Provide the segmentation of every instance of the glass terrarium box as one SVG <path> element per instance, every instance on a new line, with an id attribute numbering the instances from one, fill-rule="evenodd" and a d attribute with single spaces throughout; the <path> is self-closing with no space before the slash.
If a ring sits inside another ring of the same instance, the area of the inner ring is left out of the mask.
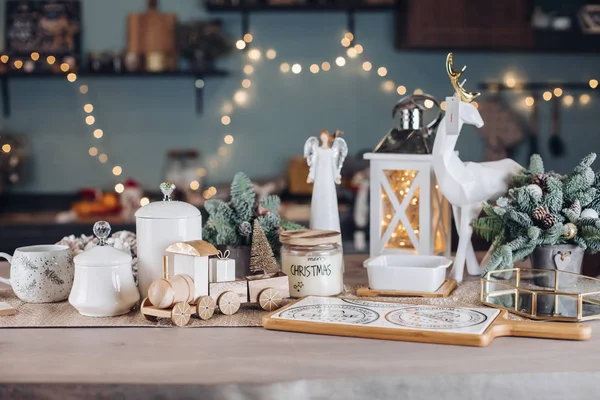
<path id="1" fill-rule="evenodd" d="M 432 154 L 423 154 L 368 153 L 363 156 L 370 161 L 370 257 L 386 254 L 450 255 L 450 246 L 451 213 L 449 204 L 440 191 L 432 167 Z"/>
<path id="2" fill-rule="evenodd" d="M 585 276 L 569 272 L 551 269 L 514 268 L 487 272 L 481 280 L 481 301 L 488 306 L 507 310 L 515 314 L 534 319 L 560 321 L 584 321 L 600 318 L 600 279 Z"/>

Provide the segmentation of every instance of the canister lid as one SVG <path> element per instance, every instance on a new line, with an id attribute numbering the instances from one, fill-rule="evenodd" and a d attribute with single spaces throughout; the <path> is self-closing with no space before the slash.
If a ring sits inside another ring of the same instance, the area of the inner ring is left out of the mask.
<path id="1" fill-rule="evenodd" d="M 104 221 L 100 221 L 94 224 L 93 231 L 100 241 L 99 245 L 81 253 L 74 258 L 74 263 L 79 266 L 100 267 L 108 267 L 126 264 L 131 264 L 132 258 L 131 254 L 123 250 L 116 249 L 111 246 L 106 244 L 105 241 L 108 237 L 110 233 L 110 226 L 108 222 Z"/>
<path id="2" fill-rule="evenodd" d="M 280 235 L 280 239 L 281 243 L 285 244 L 301 246 L 314 246 L 328 244 L 338 244 L 341 239 L 341 233 L 336 231 L 303 229 L 301 230 L 284 231 Z"/>
<path id="3" fill-rule="evenodd" d="M 146 205 L 137 210 L 135 214 L 135 218 L 160 219 L 172 219 L 198 217 L 201 214 L 198 208 L 188 203 L 179 201 L 171 201 L 171 195 L 176 187 L 173 183 L 165 182 L 160 184 L 160 189 L 164 196 L 162 201 L 153 202 Z"/>

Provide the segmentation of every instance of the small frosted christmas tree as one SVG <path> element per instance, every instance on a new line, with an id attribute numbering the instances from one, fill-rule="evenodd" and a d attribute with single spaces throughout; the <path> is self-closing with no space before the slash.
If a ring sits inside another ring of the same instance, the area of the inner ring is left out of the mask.
<path id="1" fill-rule="evenodd" d="M 564 176 L 552 172 L 546 173 L 541 157 L 536 154 L 531 157 L 529 168 L 524 170 L 514 178 L 507 195 L 498 199 L 495 205 L 484 204 L 485 215 L 472 222 L 474 230 L 485 239 L 492 242 L 494 247 L 490 257 L 485 267 L 486 271 L 513 267 L 513 262 L 528 257 L 538 246 L 564 244 L 576 244 L 591 253 L 600 252 L 600 220 L 598 216 L 600 209 L 600 174 L 595 174 L 590 167 L 597 155 L 592 153 L 583 159 L 569 175 Z"/>
<path id="2" fill-rule="evenodd" d="M 289 230 L 301 229 L 302 226 L 281 219 L 278 213 L 280 205 L 280 198 L 275 195 L 270 195 L 259 201 L 254 189 L 254 185 L 247 175 L 238 171 L 231 184 L 231 200 L 227 202 L 220 200 L 206 200 L 205 208 L 209 215 L 208 219 L 203 229 L 203 239 L 217 246 L 246 246 L 251 245 L 251 236 L 254 222 L 258 220 L 270 244 L 274 254 L 278 254 L 281 244 L 279 240 L 280 229 Z"/>
<path id="3" fill-rule="evenodd" d="M 250 257 L 249 268 L 252 273 L 264 272 L 262 274 L 268 274 L 277 272 L 279 268 L 268 240 L 258 220 L 254 220 L 252 243 Z"/>

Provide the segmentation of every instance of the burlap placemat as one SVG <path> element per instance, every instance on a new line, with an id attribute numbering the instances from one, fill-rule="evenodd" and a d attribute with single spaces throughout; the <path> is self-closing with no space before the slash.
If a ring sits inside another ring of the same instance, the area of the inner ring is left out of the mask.
<path id="1" fill-rule="evenodd" d="M 64 327 L 172 327 L 170 318 L 159 319 L 155 322 L 146 320 L 141 314 L 137 306 L 129 313 L 121 316 L 97 318 L 83 316 L 67 302 L 38 304 L 26 303 L 18 299 L 10 289 L 0 291 L 0 300 L 8 303 L 17 309 L 17 313 L 10 316 L 0 316 L 0 328 Z M 217 327 L 229 326 L 234 327 L 243 327 L 262 326 L 262 318 L 266 313 L 256 304 L 243 304 L 237 314 L 229 316 L 216 312 L 210 320 L 204 321 L 194 317 L 190 320 L 189 327 L 204 327 L 208 326 Z"/>
<path id="2" fill-rule="evenodd" d="M 24 303 L 17 298 L 11 290 L 0 290 L 0 300 L 8 303 L 17 309 L 17 313 L 10 316 L 0 316 L 0 328 L 64 327 L 171 327 L 171 319 L 160 319 L 156 322 L 147 321 L 142 315 L 137 307 L 128 314 L 115 317 L 93 318 L 80 315 L 68 302 L 41 304 Z M 401 298 L 379 297 L 371 298 L 361 297 L 361 299 L 393 301 L 406 304 L 425 304 L 464 307 L 483 307 L 479 300 L 480 282 L 476 280 L 462 283 L 448 298 Z M 216 312 L 214 316 L 208 321 L 203 321 L 196 317 L 192 317 L 188 327 L 262 327 L 262 318 L 267 314 L 256 304 L 243 304 L 238 313 L 228 316 Z M 361 286 L 346 286 L 343 296 L 348 297 L 356 297 L 356 289 Z M 511 314 L 511 318 L 519 319 L 521 318 Z"/>

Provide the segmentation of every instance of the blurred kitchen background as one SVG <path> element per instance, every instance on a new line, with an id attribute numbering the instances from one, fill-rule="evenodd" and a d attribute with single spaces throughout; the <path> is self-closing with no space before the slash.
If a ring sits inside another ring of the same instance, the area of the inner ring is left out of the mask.
<path id="1" fill-rule="evenodd" d="M 344 236 L 352 239 L 356 194 L 360 189 L 360 172 L 368 167 L 361 154 L 372 150 L 398 121 L 391 120 L 395 102 L 412 93 L 426 93 L 441 101 L 453 92 L 444 67 L 447 52 L 454 51 L 457 67 L 468 64 L 466 87 L 483 92 L 477 101 L 487 126 L 479 131 L 465 127 L 457 144 L 462 160 L 478 161 L 509 156 L 524 165 L 532 151 L 541 152 L 548 168 L 561 172 L 571 169 L 583 155 L 600 148 L 598 81 L 600 75 L 600 6 L 593 1 L 529 0 L 450 0 L 164 0 L 159 2 L 138 0 L 24 1 L 3 0 L 0 9 L 0 251 L 11 251 L 21 245 L 57 241 L 67 234 L 90 234 L 90 221 L 109 219 L 114 230 L 135 228 L 131 215 L 139 205 L 158 198 L 158 185 L 166 179 L 178 183 L 180 198 L 201 207 L 206 198 L 226 198 L 229 183 L 237 170 L 249 174 L 261 193 L 279 193 L 284 201 L 281 213 L 285 218 L 307 223 L 311 188 L 305 184 L 307 169 L 301 155 L 305 140 L 323 129 L 342 130 L 350 149 L 339 194 Z M 433 112 L 437 106 L 431 101 L 423 106 Z"/>

